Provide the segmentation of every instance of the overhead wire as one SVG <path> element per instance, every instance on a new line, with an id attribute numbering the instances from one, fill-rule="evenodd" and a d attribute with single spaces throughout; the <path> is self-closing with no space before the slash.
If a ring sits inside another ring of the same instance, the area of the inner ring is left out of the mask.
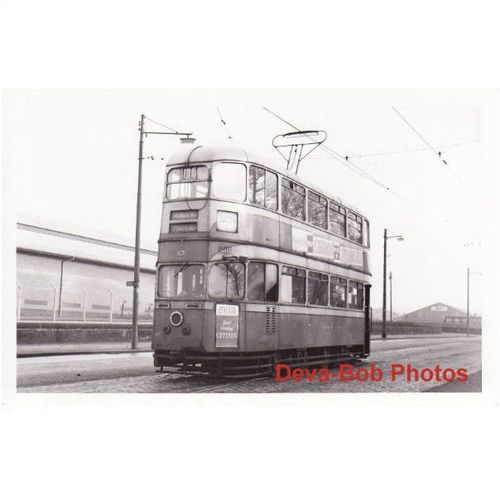
<path id="1" fill-rule="evenodd" d="M 417 152 L 428 151 L 429 149 L 427 146 L 422 148 L 406 149 L 376 152 L 360 154 L 349 155 L 349 159 L 354 158 L 364 158 L 368 157 L 381 156 L 401 154 Z M 469 141 L 444 145 L 440 148 L 442 152 L 452 147 L 467 145 L 476 143 L 479 141 L 475 140 L 476 141 Z"/>
<path id="2" fill-rule="evenodd" d="M 454 175 L 457 180 L 462 181 L 459 177 L 454 171 L 448 164 L 444 158 L 442 158 L 442 152 L 435 149 L 422 135 L 394 106 L 392 108 L 395 112 L 413 131 L 438 157 L 443 163 L 443 164 L 447 166 L 450 172 Z"/>
<path id="3" fill-rule="evenodd" d="M 330 153 L 329 157 L 338 161 L 349 168 L 355 173 L 362 177 L 367 179 L 382 187 L 408 206 L 410 206 L 422 215 L 428 216 L 429 214 L 419 206 L 407 200 L 392 189 L 386 186 L 361 168 L 356 165 L 351 161 L 334 150 L 326 145 L 322 144 L 322 149 Z M 268 108 L 262 106 L 264 110 L 271 114 L 289 126 L 297 131 L 301 131 L 297 127 Z M 445 219 L 441 219 L 441 222 L 447 225 L 449 229 L 458 235 L 462 234 L 455 225 L 449 226 L 450 221 Z M 423 226 L 434 234 L 441 234 L 441 229 L 434 228 L 427 225 Z M 478 142 L 477 140 L 451 144 L 445 147 L 448 147 L 469 144 Z"/>
<path id="4" fill-rule="evenodd" d="M 325 151 L 330 154 L 331 157 L 350 169 L 351 170 L 358 175 L 374 183 L 416 210 L 421 211 L 418 207 L 384 184 L 369 173 L 351 161 L 350 161 L 348 156 L 344 156 L 325 144 L 320 144 L 320 147 Z M 263 109 L 297 131 L 301 130 L 268 108 L 263 105 Z"/>
<path id="5" fill-rule="evenodd" d="M 228 138 L 228 139 L 232 139 L 229 129 L 225 120 L 223 119 L 222 114 L 219 108 L 220 107 L 216 107 L 217 111 L 219 115 L 220 120 L 224 127 L 226 131 Z"/>

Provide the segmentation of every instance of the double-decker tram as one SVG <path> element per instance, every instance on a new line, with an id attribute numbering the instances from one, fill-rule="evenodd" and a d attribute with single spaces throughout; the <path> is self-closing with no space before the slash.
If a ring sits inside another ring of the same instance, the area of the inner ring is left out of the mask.
<path id="1" fill-rule="evenodd" d="M 283 172 L 268 167 L 245 150 L 231 146 L 223 147 L 195 146 L 171 158 L 168 164 L 159 244 L 153 337 L 154 365 L 159 368 L 176 366 L 187 372 L 200 372 L 222 377 L 241 377 L 272 373 L 277 363 L 286 363 L 290 366 L 324 366 L 339 360 L 362 358 L 370 354 L 370 311 L 369 222 L 358 210 L 302 180 L 288 170 Z"/>

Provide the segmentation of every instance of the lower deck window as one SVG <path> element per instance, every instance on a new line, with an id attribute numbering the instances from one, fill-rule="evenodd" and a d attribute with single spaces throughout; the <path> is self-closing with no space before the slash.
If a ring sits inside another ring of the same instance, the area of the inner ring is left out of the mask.
<path id="1" fill-rule="evenodd" d="M 362 309 L 364 301 L 364 286 L 362 283 L 354 281 L 349 281 L 349 307 L 356 309 Z"/>
<path id="2" fill-rule="evenodd" d="M 221 262 L 219 263 L 215 263 L 210 266 L 209 277 L 209 295 L 214 298 L 242 299 L 244 296 L 245 269 L 243 264 L 239 262 Z"/>
<path id="3" fill-rule="evenodd" d="M 305 304 L 306 288 L 306 270 L 285 266 L 284 266 L 282 270 L 281 296 L 282 302 Z"/>
<path id="4" fill-rule="evenodd" d="M 258 262 L 250 262 L 248 265 L 248 299 L 252 300 L 274 302 L 278 301 L 278 266 L 274 264 Z"/>
<path id="5" fill-rule="evenodd" d="M 347 280 L 343 278 L 337 277 L 331 277 L 330 286 L 330 305 L 333 307 L 340 307 L 345 308 L 347 305 Z"/>
<path id="6" fill-rule="evenodd" d="M 309 272 L 308 289 L 308 304 L 313 305 L 328 306 L 328 276 L 326 275 L 315 272 Z"/>
<path id="7" fill-rule="evenodd" d="M 165 265 L 160 267 L 158 274 L 158 293 L 160 297 L 175 298 L 201 298 L 204 296 L 205 270 L 203 266 L 195 264 L 191 265 L 185 264 L 183 265 Z"/>

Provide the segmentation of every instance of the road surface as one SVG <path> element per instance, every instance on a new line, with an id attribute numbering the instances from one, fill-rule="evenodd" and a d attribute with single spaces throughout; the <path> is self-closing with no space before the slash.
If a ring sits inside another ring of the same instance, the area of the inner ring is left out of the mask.
<path id="1" fill-rule="evenodd" d="M 383 377 L 381 381 L 339 381 L 339 367 L 333 368 L 331 380 L 321 383 L 316 376 L 313 381 L 297 382 L 293 380 L 278 383 L 274 378 L 264 378 L 246 381 L 218 381 L 197 376 L 154 372 L 151 353 L 102 354 L 50 356 L 18 359 L 18 371 L 17 380 L 18 392 L 75 393 L 172 393 L 195 392 L 240 393 L 325 392 L 329 393 L 352 392 L 481 392 L 481 340 L 479 336 L 449 335 L 436 337 L 403 338 L 372 341 L 372 356 L 355 366 L 369 369 L 372 364 L 381 370 Z M 408 381 L 404 375 L 398 376 L 394 382 L 391 378 L 393 364 L 411 365 L 418 370 L 429 368 L 434 370 L 437 364 L 442 368 L 465 369 L 470 377 L 469 382 L 454 382 L 448 385 L 443 379 L 430 381 L 414 380 Z"/>

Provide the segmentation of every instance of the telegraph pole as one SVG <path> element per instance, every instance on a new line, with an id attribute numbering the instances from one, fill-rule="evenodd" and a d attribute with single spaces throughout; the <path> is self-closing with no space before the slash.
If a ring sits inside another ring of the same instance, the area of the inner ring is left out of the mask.
<path id="1" fill-rule="evenodd" d="M 390 285 L 389 290 L 390 288 L 390 323 L 394 322 L 393 321 L 393 305 L 392 298 L 393 300 L 392 285 L 392 270 L 389 274 L 389 279 Z"/>
<path id="2" fill-rule="evenodd" d="M 387 229 L 384 229 L 384 235 L 383 258 L 383 299 L 382 322 L 382 338 L 385 339 L 387 338 L 386 325 L 386 278 L 387 256 Z"/>
<path id="3" fill-rule="evenodd" d="M 142 167 L 143 153 L 144 131 L 144 114 L 141 114 L 140 129 L 138 168 L 137 198 L 136 213 L 136 223 L 135 246 L 134 272 L 133 289 L 132 331 L 131 346 L 132 349 L 137 349 L 138 337 L 138 319 L 139 297 L 140 271 L 140 240 L 141 218 L 142 188 Z"/>
<path id="4" fill-rule="evenodd" d="M 384 229 L 384 239 L 383 262 L 383 297 L 382 320 L 382 338 L 385 339 L 387 338 L 386 324 L 387 302 L 387 289 L 387 240 L 391 238 L 397 238 L 398 241 L 403 241 L 404 237 L 400 235 L 387 235 L 387 229 Z M 391 283 L 390 316 L 390 320 L 392 323 L 392 271 L 390 277 Z"/>
<path id="5" fill-rule="evenodd" d="M 470 334 L 469 325 L 469 287 L 470 273 L 470 269 L 468 266 L 467 271 L 467 322 L 466 326 L 467 334 L 467 338 Z"/>
<path id="6" fill-rule="evenodd" d="M 138 175 L 137 194 L 136 219 L 135 249 L 134 268 L 134 278 L 133 282 L 127 282 L 128 286 L 133 286 L 132 326 L 131 349 L 137 349 L 138 339 L 138 323 L 139 301 L 140 267 L 140 242 L 141 220 L 142 184 L 142 172 L 143 150 L 144 137 L 149 134 L 160 135 L 171 135 L 180 136 L 180 142 L 189 144 L 194 142 L 195 140 L 191 133 L 182 132 L 172 129 L 141 114 L 139 130 L 140 134 L 139 141 Z M 144 122 L 145 118 L 171 131 L 168 132 L 150 131 L 144 131 Z"/>

